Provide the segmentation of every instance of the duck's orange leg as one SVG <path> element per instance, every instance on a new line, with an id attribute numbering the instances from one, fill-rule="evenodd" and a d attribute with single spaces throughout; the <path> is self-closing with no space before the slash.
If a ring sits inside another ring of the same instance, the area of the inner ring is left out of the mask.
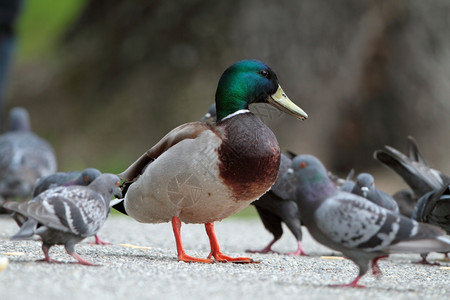
<path id="1" fill-rule="evenodd" d="M 245 263 L 260 263 L 254 261 L 250 258 L 246 257 L 237 257 L 235 258 L 224 255 L 221 251 L 220 248 L 214 229 L 214 223 L 205 223 L 205 225 L 206 231 L 210 241 L 211 251 L 208 257 L 209 258 L 214 257 L 216 261 L 223 262 Z"/>
<path id="2" fill-rule="evenodd" d="M 175 238 L 177 249 L 178 257 L 178 261 L 189 262 L 193 262 L 210 263 L 214 262 L 213 260 L 209 259 L 204 259 L 193 257 L 186 255 L 182 245 L 181 238 L 180 229 L 181 231 L 181 222 L 179 218 L 174 216 L 172 219 L 172 226 Z"/>

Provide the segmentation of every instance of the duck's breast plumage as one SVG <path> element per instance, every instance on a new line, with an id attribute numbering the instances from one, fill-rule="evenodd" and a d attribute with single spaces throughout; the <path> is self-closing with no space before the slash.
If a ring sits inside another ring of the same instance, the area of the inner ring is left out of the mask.
<path id="1" fill-rule="evenodd" d="M 125 210 L 132 217 L 141 222 L 148 223 L 169 222 L 173 216 L 178 216 L 184 223 L 202 223 L 218 221 L 231 215 L 242 209 L 258 198 L 271 187 L 276 178 L 279 166 L 280 154 L 278 144 L 274 135 L 258 118 L 251 114 L 247 113 L 222 122 L 206 130 L 202 130 L 195 138 L 183 139 L 170 147 L 152 162 L 146 166 L 143 172 L 129 188 L 125 196 Z"/>

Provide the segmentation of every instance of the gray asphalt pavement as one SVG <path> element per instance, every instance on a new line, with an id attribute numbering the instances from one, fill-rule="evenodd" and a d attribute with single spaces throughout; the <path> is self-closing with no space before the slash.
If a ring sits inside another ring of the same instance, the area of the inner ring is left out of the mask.
<path id="1" fill-rule="evenodd" d="M 177 262 L 174 240 L 170 224 L 141 224 L 127 217 L 113 216 L 109 218 L 98 236 L 114 244 L 109 246 L 90 245 L 91 238 L 85 240 L 76 246 L 77 252 L 84 258 L 102 266 L 92 267 L 73 264 L 74 259 L 66 254 L 62 246 L 56 246 L 50 250 L 51 257 L 64 262 L 60 264 L 50 264 L 35 261 L 42 258 L 41 243 L 37 241 L 9 241 L 8 237 L 17 232 L 17 227 L 11 219 L 2 215 L 0 219 L 0 257 L 7 257 L 9 261 L 7 268 L 0 272 L 0 300 L 27 299 L 175 299 L 372 299 L 446 299 L 450 293 L 450 262 L 441 262 L 441 267 L 412 264 L 420 256 L 409 254 L 396 254 L 379 262 L 383 275 L 379 278 L 368 275 L 359 282 L 369 287 L 365 289 L 333 288 L 326 285 L 350 282 L 357 274 L 357 267 L 349 260 L 324 257 L 339 254 L 316 243 L 304 228 L 304 249 L 311 255 L 307 257 L 293 257 L 277 254 L 249 255 L 261 263 L 248 265 L 227 263 L 205 264 Z M 224 253 L 233 256 L 246 256 L 245 249 L 263 247 L 271 239 L 271 235 L 264 229 L 259 219 L 230 219 L 216 223 L 216 232 Z M 187 254 L 206 258 L 210 250 L 203 225 L 182 225 L 182 236 Z M 296 250 L 295 239 L 286 229 L 284 236 L 274 249 L 282 252 Z M 431 254 L 430 260 L 442 258 L 443 254 Z M 133 248 L 129 245 L 142 247 Z"/>

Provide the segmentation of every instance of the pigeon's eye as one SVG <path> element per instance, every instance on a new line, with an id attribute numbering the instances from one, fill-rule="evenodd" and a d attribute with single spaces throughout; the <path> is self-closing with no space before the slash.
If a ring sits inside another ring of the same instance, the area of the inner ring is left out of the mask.
<path id="1" fill-rule="evenodd" d="M 299 167 L 303 169 L 304 168 L 308 165 L 304 162 L 303 162 L 301 163 L 300 163 Z"/>
<path id="2" fill-rule="evenodd" d="M 262 74 L 260 75 L 266 78 L 269 76 L 269 72 L 266 70 L 262 70 L 258 73 Z"/>
<path id="3" fill-rule="evenodd" d="M 120 182 L 118 180 L 115 185 L 117 187 L 121 186 L 120 185 Z"/>

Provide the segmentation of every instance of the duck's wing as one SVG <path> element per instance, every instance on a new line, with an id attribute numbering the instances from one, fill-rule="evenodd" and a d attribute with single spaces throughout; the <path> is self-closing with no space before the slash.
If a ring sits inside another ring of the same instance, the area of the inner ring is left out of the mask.
<path id="1" fill-rule="evenodd" d="M 192 122 L 181 125 L 177 127 L 171 131 L 165 136 L 156 144 L 151 148 L 143 154 L 131 165 L 123 172 L 117 175 L 122 179 L 126 181 L 131 182 L 135 180 L 138 176 L 142 174 L 146 166 L 174 145 L 185 139 L 194 139 L 198 136 L 203 132 L 207 130 L 211 130 L 209 125 L 200 122 Z"/>

